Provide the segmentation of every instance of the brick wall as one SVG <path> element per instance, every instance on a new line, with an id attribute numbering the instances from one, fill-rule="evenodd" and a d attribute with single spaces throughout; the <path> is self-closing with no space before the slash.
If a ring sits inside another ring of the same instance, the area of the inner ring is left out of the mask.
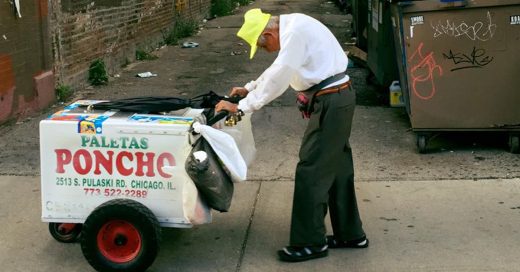
<path id="1" fill-rule="evenodd" d="M 58 83 L 77 88 L 87 84 L 88 68 L 93 61 L 100 58 L 104 60 L 111 74 L 118 72 L 125 63 L 135 60 L 135 52 L 137 48 L 150 51 L 162 41 L 162 32 L 167 32 L 174 24 L 175 18 L 189 19 L 198 21 L 208 16 L 210 11 L 211 0 L 42 0 L 22 1 L 20 9 L 21 17 L 16 14 L 14 1 L 0 1 L 0 125 L 8 120 L 27 116 L 46 108 L 55 101 L 55 87 Z"/>
<path id="2" fill-rule="evenodd" d="M 185 19 L 201 20 L 209 15 L 211 0 L 50 0 L 51 6 L 51 32 L 55 74 L 60 83 L 75 87 L 79 87 L 87 83 L 88 69 L 91 63 L 96 59 L 100 58 L 105 61 L 109 73 L 116 73 L 125 62 L 135 61 L 135 52 L 137 48 L 149 50 L 157 46 L 162 39 L 162 32 L 165 32 L 173 26 L 175 18 L 179 16 Z"/>
<path id="3" fill-rule="evenodd" d="M 26 116 L 45 108 L 54 101 L 54 77 L 52 71 L 51 55 L 48 40 L 48 12 L 47 0 L 35 0 L 27 3 L 21 3 L 19 14 L 15 12 L 14 1 L 0 1 L 0 124 L 14 117 Z"/>

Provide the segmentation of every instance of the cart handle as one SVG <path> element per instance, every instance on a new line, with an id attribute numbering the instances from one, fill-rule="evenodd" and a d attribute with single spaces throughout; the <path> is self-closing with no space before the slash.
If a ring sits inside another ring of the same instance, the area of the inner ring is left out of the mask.
<path id="1" fill-rule="evenodd" d="M 217 113 L 207 121 L 207 125 L 210 126 L 211 126 L 227 116 L 229 113 L 228 111 L 224 110 L 221 111 Z"/>
<path id="2" fill-rule="evenodd" d="M 207 121 L 207 125 L 211 126 L 230 114 L 231 113 L 225 110 L 222 110 L 214 115 L 214 116 Z M 236 95 L 232 97 L 223 97 L 222 100 L 230 102 L 234 104 L 238 104 L 238 102 L 244 98 Z"/>

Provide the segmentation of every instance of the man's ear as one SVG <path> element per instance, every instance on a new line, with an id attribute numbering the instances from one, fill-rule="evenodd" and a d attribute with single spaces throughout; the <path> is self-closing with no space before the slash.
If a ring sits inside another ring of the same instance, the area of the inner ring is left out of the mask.
<path id="1" fill-rule="evenodd" d="M 261 34 L 263 34 L 270 37 L 276 36 L 275 35 L 274 31 L 276 30 L 271 29 L 267 29 Z"/>

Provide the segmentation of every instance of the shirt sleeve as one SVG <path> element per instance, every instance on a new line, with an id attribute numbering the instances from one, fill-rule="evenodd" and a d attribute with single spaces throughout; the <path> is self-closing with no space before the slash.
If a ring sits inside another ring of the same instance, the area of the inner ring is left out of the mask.
<path id="1" fill-rule="evenodd" d="M 289 86 L 290 81 L 296 71 L 290 66 L 274 63 L 255 81 L 248 82 L 245 87 L 249 92 L 245 98 L 239 101 L 238 108 L 244 112 L 251 112 L 259 109 L 281 95 Z"/>
<path id="2" fill-rule="evenodd" d="M 294 32 L 285 34 L 281 39 L 281 49 L 275 61 L 257 80 L 249 82 L 244 86 L 249 92 L 247 96 L 239 102 L 238 108 L 245 112 L 251 112 L 259 109 L 281 95 L 289 87 L 291 80 L 295 75 L 298 69 L 303 66 L 305 59 L 305 53 L 306 47 L 304 42 L 299 38 L 297 33 Z"/>

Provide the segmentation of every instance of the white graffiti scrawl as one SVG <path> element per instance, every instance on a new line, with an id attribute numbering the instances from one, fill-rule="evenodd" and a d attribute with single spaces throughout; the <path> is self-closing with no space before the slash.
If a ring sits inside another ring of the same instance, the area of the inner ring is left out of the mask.
<path id="1" fill-rule="evenodd" d="M 487 15 L 487 21 L 478 21 L 472 24 L 469 24 L 464 21 L 457 23 L 448 19 L 447 19 L 445 23 L 440 21 L 436 25 L 430 24 L 434 30 L 434 39 L 443 36 L 443 35 L 456 38 L 461 37 L 466 37 L 474 41 L 476 40 L 485 41 L 492 39 L 497 29 L 497 25 L 492 22 L 492 18 L 490 13 L 488 10 Z"/>

